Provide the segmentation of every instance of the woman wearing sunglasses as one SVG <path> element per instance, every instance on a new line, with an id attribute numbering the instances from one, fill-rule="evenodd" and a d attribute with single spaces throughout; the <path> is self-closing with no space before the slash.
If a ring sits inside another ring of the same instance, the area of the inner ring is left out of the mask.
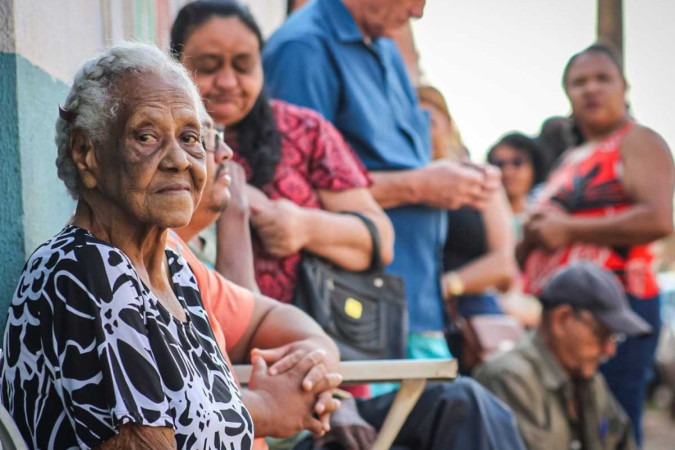
<path id="1" fill-rule="evenodd" d="M 544 181 L 544 175 L 542 153 L 537 143 L 532 139 L 520 133 L 511 133 L 502 137 L 489 151 L 487 157 L 489 163 L 500 168 L 502 172 L 502 181 L 514 216 L 514 229 L 517 239 L 522 236 L 522 215 L 526 209 L 528 198 L 534 186 Z"/>

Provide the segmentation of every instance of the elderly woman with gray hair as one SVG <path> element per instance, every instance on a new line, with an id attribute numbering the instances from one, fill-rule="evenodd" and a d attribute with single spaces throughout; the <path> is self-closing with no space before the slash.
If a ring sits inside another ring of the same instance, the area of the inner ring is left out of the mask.
<path id="1" fill-rule="evenodd" d="M 0 379 L 0 396 L 31 448 L 52 449 L 89 448 L 112 449 L 250 449 L 254 428 L 233 377 L 213 338 L 192 272 L 183 259 L 164 247 L 168 228 L 186 225 L 198 204 L 205 181 L 205 150 L 201 144 L 200 98 L 185 69 L 154 47 L 138 44 L 123 44 L 90 61 L 78 73 L 57 122 L 58 174 L 78 203 L 72 222 L 35 251 L 25 266 L 13 298 L 4 339 L 4 357 Z"/>

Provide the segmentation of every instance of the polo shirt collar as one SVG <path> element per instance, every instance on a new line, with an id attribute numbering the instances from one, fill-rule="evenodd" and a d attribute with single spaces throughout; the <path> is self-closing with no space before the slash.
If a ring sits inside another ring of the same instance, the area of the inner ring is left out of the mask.
<path id="1" fill-rule="evenodd" d="M 319 0 L 320 5 L 323 9 L 324 17 L 331 18 L 327 21 L 332 27 L 338 39 L 343 42 L 364 42 L 364 37 L 361 31 L 356 24 L 353 17 L 341 0 Z"/>
<path id="2" fill-rule="evenodd" d="M 539 366 L 542 382 L 550 390 L 568 389 L 570 385 L 570 380 L 563 368 L 545 344 L 541 333 L 538 329 L 532 337 L 532 345 L 540 357 L 538 359 L 540 362 Z"/>

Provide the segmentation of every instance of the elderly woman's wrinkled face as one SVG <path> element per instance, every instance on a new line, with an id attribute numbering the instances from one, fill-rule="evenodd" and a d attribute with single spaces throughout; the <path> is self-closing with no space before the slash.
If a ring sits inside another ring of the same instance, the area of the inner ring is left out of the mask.
<path id="1" fill-rule="evenodd" d="M 151 73 L 123 76 L 116 84 L 113 94 L 122 100 L 109 141 L 96 149 L 96 166 L 95 175 L 82 177 L 84 186 L 98 190 L 97 200 L 111 203 L 133 220 L 165 228 L 182 226 L 188 223 L 200 199 L 206 178 L 205 153 L 200 140 L 201 130 L 197 99 L 186 87 L 184 81 Z"/>
<path id="2" fill-rule="evenodd" d="M 216 123 L 228 126 L 235 125 L 248 115 L 261 92 L 263 84 L 263 75 L 259 43 L 255 34 L 237 18 L 233 17 L 228 18 L 214 17 L 194 30 L 185 43 L 181 61 L 193 75 L 203 98 L 205 107 Z"/>

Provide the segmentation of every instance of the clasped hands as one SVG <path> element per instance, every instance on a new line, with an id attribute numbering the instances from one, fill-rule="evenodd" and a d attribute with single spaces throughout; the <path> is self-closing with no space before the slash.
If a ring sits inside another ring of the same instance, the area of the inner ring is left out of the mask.
<path id="1" fill-rule="evenodd" d="M 553 251 L 559 248 L 565 247 L 571 244 L 573 239 L 571 235 L 570 224 L 571 219 L 570 215 L 557 208 L 550 207 L 534 209 L 526 214 L 523 224 L 523 241 L 522 245 L 529 250 L 537 248 L 547 251 Z"/>
<path id="2" fill-rule="evenodd" d="M 262 410 L 266 411 L 265 417 L 256 421 L 256 427 L 264 431 L 264 435 L 274 437 L 288 437 L 306 429 L 318 437 L 329 431 L 331 414 L 340 407 L 340 401 L 333 398 L 334 389 L 342 382 L 342 376 L 338 373 L 329 371 L 328 367 L 327 354 L 324 350 L 310 347 L 298 342 L 267 350 L 254 349 L 251 353 L 252 371 L 248 390 L 255 394 L 262 403 Z"/>

